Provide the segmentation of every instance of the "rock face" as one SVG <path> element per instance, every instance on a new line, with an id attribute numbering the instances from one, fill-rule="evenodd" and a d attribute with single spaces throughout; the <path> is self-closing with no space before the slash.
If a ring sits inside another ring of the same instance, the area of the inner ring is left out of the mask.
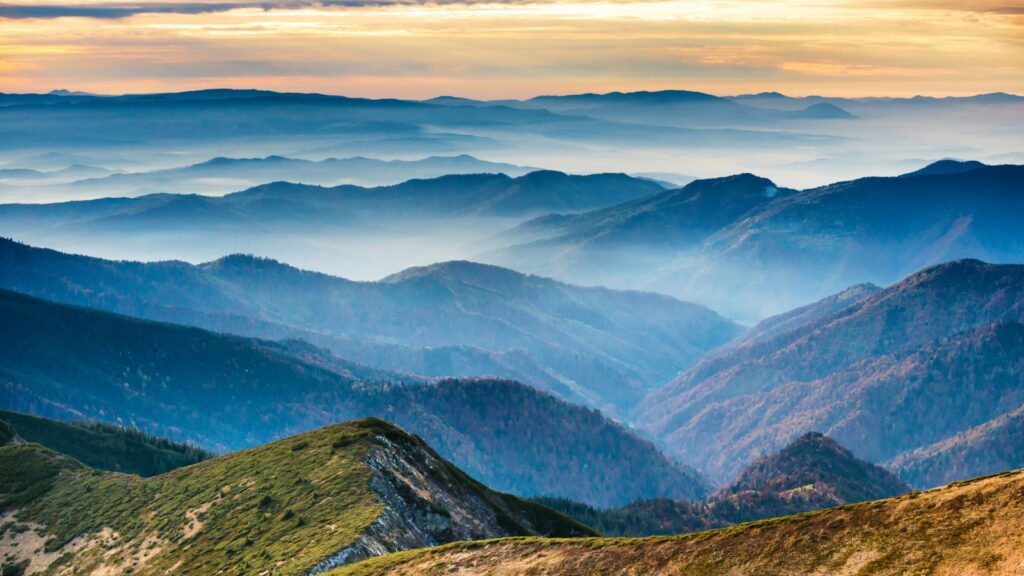
<path id="1" fill-rule="evenodd" d="M 0 535 L 0 555 L 15 565 L 30 565 L 42 571 L 59 564 L 77 574 L 101 570 L 108 574 L 165 574 L 187 563 L 189 574 L 256 574 L 272 568 L 278 574 L 317 574 L 349 562 L 381 554 L 460 540 L 530 535 L 581 536 L 593 534 L 589 529 L 553 511 L 486 488 L 438 456 L 420 440 L 381 420 L 367 419 L 321 429 L 250 450 L 223 456 L 152 478 L 98 472 L 35 444 L 8 444 L 0 449 L 0 507 L 7 520 Z M 27 528 L 50 540 L 46 551 L 16 546 L 14 535 Z"/>
<path id="2" fill-rule="evenodd" d="M 778 449 L 808 431 L 821 431 L 869 462 L 880 463 L 945 440 L 1024 406 L 1024 266 L 990 264 L 968 259 L 925 269 L 886 289 L 860 299 L 835 312 L 800 323 L 777 335 L 743 342 L 712 355 L 646 399 L 635 418 L 663 441 L 682 459 L 724 482 L 732 479 L 746 463 Z M 962 479 L 989 472 L 989 468 L 962 468 L 955 479 L 945 475 L 942 480 Z M 1024 466 L 1019 460 L 1010 467 Z"/>

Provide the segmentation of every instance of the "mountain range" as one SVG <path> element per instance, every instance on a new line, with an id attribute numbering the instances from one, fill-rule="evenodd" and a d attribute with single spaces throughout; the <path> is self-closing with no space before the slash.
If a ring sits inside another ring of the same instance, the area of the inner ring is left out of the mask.
<path id="1" fill-rule="evenodd" d="M 434 98 L 425 102 L 453 106 L 487 107 L 504 106 L 522 109 L 539 109 L 561 114 L 583 116 L 612 121 L 646 124 L 668 123 L 675 126 L 703 126 L 726 127 L 751 126 L 805 120 L 847 120 L 856 117 L 834 103 L 824 102 L 813 103 L 802 109 L 790 110 L 747 105 L 740 100 L 698 92 L 682 90 L 594 93 L 553 96 L 540 96 L 524 100 L 510 100 L 486 101 L 447 97 Z"/>
<path id="2" fill-rule="evenodd" d="M 289 181 L 305 184 L 331 186 L 346 184 L 365 186 L 393 185 L 412 179 L 436 178 L 444 175 L 490 173 L 502 173 L 513 177 L 524 175 L 538 169 L 497 162 L 489 162 L 465 154 L 450 156 L 432 156 L 416 160 L 383 160 L 363 157 L 331 158 L 312 160 L 274 156 L 247 158 L 217 157 L 189 165 L 148 170 L 112 171 L 97 167 L 75 165 L 65 169 L 45 171 L 12 168 L 0 169 L 0 180 L 18 192 L 17 199 L 30 202 L 122 196 L 132 197 L 157 193 L 180 193 L 210 195 L 220 195 L 271 182 Z"/>
<path id="3" fill-rule="evenodd" d="M 786 330 L 725 347 L 710 355 L 644 400 L 634 419 L 670 447 L 670 452 L 719 480 L 733 477 L 746 462 L 775 450 L 806 431 L 821 430 L 868 461 L 886 464 L 917 486 L 927 487 L 1003 469 L 1007 460 L 1023 463 L 1021 449 L 1013 443 L 1016 412 L 1024 405 L 1024 265 L 993 265 L 971 259 L 927 268 L 883 290 L 863 289 L 842 308 L 832 299 L 818 306 L 832 312 L 797 314 Z M 980 436 L 1009 451 L 991 450 L 967 456 L 970 445 L 987 446 Z M 950 458 L 946 467 L 928 458 Z"/>
<path id="4" fill-rule="evenodd" d="M 241 449 L 344 420 L 373 416 L 385 418 L 424 438 L 445 457 L 494 488 L 529 496 L 551 494 L 602 506 L 619 505 L 639 498 L 666 497 L 697 500 L 711 489 L 698 473 L 665 457 L 654 446 L 598 412 L 563 401 L 516 382 L 488 379 L 424 380 L 357 365 L 303 343 L 256 340 L 48 302 L 12 292 L 0 291 L 0 323 L 9 328 L 0 334 L 0 407 L 51 417 L 111 422 L 220 451 Z"/>
<path id="5" fill-rule="evenodd" d="M 1024 217 L 1024 165 L 989 166 L 945 161 L 899 177 L 859 179 L 801 191 L 779 187 L 769 180 L 749 174 L 693 182 L 684 187 L 583 214 L 545 216 L 527 222 L 504 234 L 509 246 L 484 254 L 482 260 L 522 270 L 586 283 L 655 290 L 707 305 L 732 317 L 749 321 L 780 313 L 860 283 L 889 284 L 925 266 L 970 256 L 996 262 L 1018 262 L 1024 250 L 1024 237 L 1017 223 Z"/>
<path id="6" fill-rule="evenodd" d="M 60 569 L 69 573 L 160 574 L 185 570 L 190 574 L 255 574 L 269 568 L 284 574 L 317 574 L 346 563 L 389 552 L 462 540 L 515 535 L 584 536 L 594 532 L 553 511 L 486 488 L 444 460 L 420 440 L 381 420 L 368 419 L 324 428 L 245 451 L 214 458 L 150 478 L 92 470 L 69 457 L 32 443 L 9 442 L 0 447 L 0 507 L 5 513 L 2 531 L 5 571 L 20 568 L 20 574 Z"/>
<path id="7" fill-rule="evenodd" d="M 533 386 L 614 414 L 632 407 L 651 389 L 660 385 L 739 332 L 739 326 L 703 307 L 656 294 L 578 287 L 495 267 L 465 262 L 451 262 L 407 270 L 378 282 L 357 282 L 301 270 L 270 260 L 238 255 L 196 266 L 178 262 L 114 262 L 34 248 L 0 239 L 0 286 L 55 301 L 83 305 L 145 318 L 199 326 L 214 330 L 264 338 L 303 338 L 358 363 L 428 376 L 498 376 L 518 379 Z"/>
<path id="8" fill-rule="evenodd" d="M 394 185 L 369 188 L 352 185 L 328 187 L 286 182 L 274 182 L 218 197 L 195 194 L 154 194 L 133 198 L 111 198 L 51 204 L 12 204 L 0 206 L 0 222 L 14 231 L 42 228 L 51 232 L 69 229 L 82 233 L 118 230 L 189 229 L 206 227 L 287 228 L 297 226 L 345 227 L 358 223 L 364 227 L 379 219 L 475 216 L 519 217 L 558 210 L 581 211 L 607 206 L 662 191 L 663 187 L 654 181 L 617 174 L 574 176 L 552 171 L 536 171 L 517 177 L 500 174 L 454 174 L 423 180 L 415 179 Z M 178 191 L 191 192 L 187 187 Z"/>

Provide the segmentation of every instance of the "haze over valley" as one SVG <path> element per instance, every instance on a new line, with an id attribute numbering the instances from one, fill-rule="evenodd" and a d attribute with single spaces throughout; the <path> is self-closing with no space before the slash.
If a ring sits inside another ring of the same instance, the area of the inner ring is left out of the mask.
<path id="1" fill-rule="evenodd" d="M 651 575 L 780 576 L 950 574 L 969 576 L 1024 574 L 1024 18 L 1008 3 L 622 0 L 338 1 L 11 0 L 0 5 L 0 576 L 537 576 Z"/>

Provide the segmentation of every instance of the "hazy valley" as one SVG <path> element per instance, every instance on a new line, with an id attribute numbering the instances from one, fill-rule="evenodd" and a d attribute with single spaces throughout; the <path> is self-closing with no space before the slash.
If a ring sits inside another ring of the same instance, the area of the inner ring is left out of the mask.
<path id="1" fill-rule="evenodd" d="M 685 90 L 586 93 L 516 98 L 368 98 L 261 90 L 213 89 L 109 96 L 70 92 L 0 94 L 0 556 L 3 576 L 169 574 L 343 575 L 404 574 L 1012 574 L 1024 569 L 1024 479 L 1024 158 L 1020 144 L 1024 99 L 1005 93 L 943 98 L 792 97 L 773 92 L 720 96 Z"/>

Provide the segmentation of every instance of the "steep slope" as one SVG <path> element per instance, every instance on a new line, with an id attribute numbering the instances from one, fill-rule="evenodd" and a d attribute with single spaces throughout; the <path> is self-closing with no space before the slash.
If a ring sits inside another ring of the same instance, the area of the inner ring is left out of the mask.
<path id="1" fill-rule="evenodd" d="M 0 447 L 0 504 L 6 520 L 0 542 L 5 564 L 26 566 L 32 572 L 58 568 L 74 573 L 163 574 L 187 568 L 188 574 L 252 574 L 270 570 L 280 574 L 316 574 L 346 563 L 390 552 L 460 540 L 519 535 L 580 536 L 590 531 L 550 510 L 487 489 L 445 461 L 420 440 L 381 420 L 368 419 L 324 428 L 253 449 L 223 456 L 152 478 L 98 472 L 33 443 Z M 29 545 L 33 541 L 46 541 L 41 549 Z"/>
<path id="2" fill-rule="evenodd" d="M 152 476 L 208 459 L 214 455 L 193 445 L 177 443 L 163 438 L 148 435 L 138 430 L 97 423 L 63 422 L 0 409 L 0 422 L 5 422 L 22 440 L 40 444 L 50 449 L 67 455 L 93 468 L 146 476 Z"/>
<path id="3" fill-rule="evenodd" d="M 14 329 L 0 331 L 0 407 L 49 416 L 119 421 L 152 433 L 221 450 L 244 448 L 341 420 L 372 416 L 387 418 L 421 436 L 459 466 L 494 488 L 526 495 L 553 494 L 600 505 L 622 504 L 634 499 L 663 496 L 697 500 L 709 490 L 697 473 L 668 459 L 651 444 L 595 411 L 564 402 L 519 383 L 495 380 L 444 380 L 429 382 L 345 364 L 328 353 L 290 343 L 286 345 L 206 332 L 200 329 L 143 321 L 103 312 L 55 304 L 8 292 L 0 292 L 0 324 Z"/>
<path id="4" fill-rule="evenodd" d="M 893 286 L 824 317 L 774 337 L 745 343 L 710 357 L 646 399 L 636 419 L 657 434 L 683 458 L 723 480 L 732 477 L 745 462 L 775 450 L 806 431 L 820 430 L 871 462 L 882 462 L 981 424 L 1024 405 L 1024 325 L 1024 266 L 987 264 L 969 259 L 926 269 Z"/>
<path id="5" fill-rule="evenodd" d="M 270 338 L 299 337 L 329 348 L 351 360 L 388 369 L 437 376 L 486 375 L 517 378 L 562 397 L 615 413 L 633 405 L 650 389 L 668 380 L 709 350 L 737 334 L 738 326 L 705 308 L 655 294 L 582 288 L 489 266 L 457 261 L 408 271 L 381 282 L 356 282 L 301 270 L 270 260 L 235 255 L 197 266 L 176 262 L 141 263 L 108 261 L 58 253 L 0 240 L 0 286 L 52 300 L 245 335 Z"/>
<path id="6" fill-rule="evenodd" d="M 808 433 L 775 454 L 757 460 L 747 467 L 735 482 L 699 503 L 665 499 L 640 500 L 618 508 L 599 509 L 565 499 L 538 497 L 537 502 L 558 510 L 610 536 L 642 536 L 678 534 L 828 508 L 848 504 L 900 495 L 911 491 L 910 486 L 886 470 L 859 459 L 830 439 L 818 433 Z"/>
<path id="7" fill-rule="evenodd" d="M 750 175 L 694 182 L 678 191 L 667 191 L 652 197 L 590 213 L 537 219 L 504 236 L 505 246 L 486 254 L 487 261 L 545 275 L 624 288 L 650 289 L 701 303 L 741 320 L 757 321 L 819 299 L 861 282 L 887 285 L 923 267 L 955 259 L 976 258 L 1018 264 L 1024 251 L 1024 237 L 1018 224 L 1024 217 L 1024 166 L 991 166 L 943 161 L 911 174 L 888 178 L 864 178 L 801 191 L 777 189 L 769 182 Z M 684 191 L 708 187 L 701 203 L 688 198 Z"/>
<path id="8" fill-rule="evenodd" d="M 400 576 L 504 574 L 509 576 L 544 573 L 553 576 L 640 574 L 659 576 L 683 574 L 721 575 L 864 574 L 899 576 L 907 574 L 961 574 L 966 576 L 1012 574 L 1024 567 L 1024 501 L 1019 497 L 1024 487 L 1024 472 L 1017 471 L 888 499 L 676 537 L 639 539 L 505 539 L 484 543 L 456 544 L 434 549 L 412 551 L 367 561 L 329 573 L 333 576 L 353 575 L 366 576 L 383 575 Z"/>

